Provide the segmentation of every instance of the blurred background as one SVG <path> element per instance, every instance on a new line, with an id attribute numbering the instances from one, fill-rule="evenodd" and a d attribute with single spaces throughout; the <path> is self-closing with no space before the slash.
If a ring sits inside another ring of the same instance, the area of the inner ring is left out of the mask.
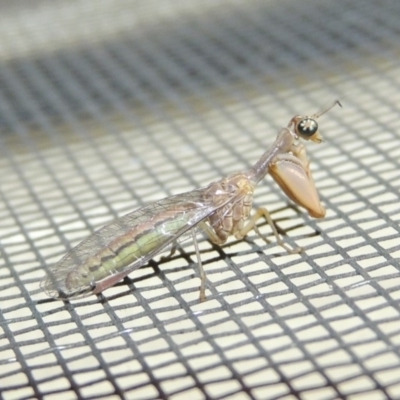
<path id="1" fill-rule="evenodd" d="M 400 399 L 400 270 L 399 263 L 400 175 L 400 64 L 400 2 L 393 0 L 306 0 L 173 0 L 92 0 L 22 1 L 0 0 L 0 390 L 3 399 L 296 399 Z M 199 276 L 191 240 L 186 240 L 172 259 L 156 259 L 101 295 L 68 302 L 51 300 L 38 286 L 48 267 L 95 229 L 119 215 L 166 196 L 198 188 L 231 173 L 247 169 L 274 140 L 279 130 L 296 114 L 312 115 L 338 99 L 343 103 L 319 119 L 324 144 L 306 144 L 317 188 L 328 213 L 325 219 L 315 220 L 291 203 L 269 177 L 258 186 L 255 198 L 256 206 L 267 206 L 288 244 L 303 246 L 307 251 L 293 256 L 278 246 L 267 224 L 259 229 L 272 240 L 268 245 L 252 231 L 244 241 L 231 240 L 220 248 L 199 236 L 201 255 L 207 275 L 207 302 L 198 303 Z"/>

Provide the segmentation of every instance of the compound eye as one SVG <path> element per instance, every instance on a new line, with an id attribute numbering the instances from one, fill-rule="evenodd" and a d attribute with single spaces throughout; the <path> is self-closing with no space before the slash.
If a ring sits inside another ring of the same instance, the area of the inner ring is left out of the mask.
<path id="1" fill-rule="evenodd" d="M 318 124 L 315 119 L 309 118 L 303 118 L 297 125 L 297 133 L 302 136 L 306 137 L 310 137 L 314 135 L 318 130 Z"/>

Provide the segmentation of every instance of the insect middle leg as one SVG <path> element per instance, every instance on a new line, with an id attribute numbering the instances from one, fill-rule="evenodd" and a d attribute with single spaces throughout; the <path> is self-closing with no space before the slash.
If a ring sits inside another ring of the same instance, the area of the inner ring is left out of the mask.
<path id="1" fill-rule="evenodd" d="M 300 247 L 291 248 L 284 242 L 279 234 L 273 221 L 267 209 L 265 208 L 259 208 L 246 225 L 234 235 L 238 239 L 243 239 L 253 228 L 264 241 L 268 242 L 267 238 L 260 232 L 257 226 L 257 221 L 261 218 L 265 218 L 273 232 L 278 244 L 284 248 L 289 254 L 297 254 L 304 250 Z M 201 284 L 200 289 L 200 301 L 204 301 L 206 298 L 205 291 L 206 275 L 202 265 L 198 245 L 195 234 L 193 234 L 193 240 L 195 247 L 200 273 Z M 220 238 L 212 228 L 208 224 L 203 221 L 199 225 L 202 231 L 206 233 L 211 242 L 218 245 L 225 244 L 226 240 Z"/>
<path id="2" fill-rule="evenodd" d="M 266 238 L 259 230 L 256 224 L 259 219 L 263 217 L 267 221 L 271 228 L 276 238 L 278 244 L 284 248 L 288 253 L 294 254 L 302 252 L 304 250 L 300 247 L 292 248 L 286 245 L 279 234 L 273 221 L 270 214 L 266 208 L 259 208 L 256 212 L 251 218 L 247 225 L 242 228 L 235 236 L 237 239 L 241 239 L 246 236 L 248 232 L 254 229 L 259 236 L 265 241 L 268 242 Z"/>

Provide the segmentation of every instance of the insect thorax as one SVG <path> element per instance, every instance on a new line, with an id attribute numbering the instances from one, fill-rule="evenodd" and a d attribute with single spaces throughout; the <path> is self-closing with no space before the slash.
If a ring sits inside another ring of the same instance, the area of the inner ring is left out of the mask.
<path id="1" fill-rule="evenodd" d="M 249 216 L 251 211 L 253 199 L 254 187 L 246 176 L 241 173 L 237 173 L 221 180 L 210 185 L 207 191 L 207 195 L 217 209 L 208 218 L 208 222 L 222 243 L 225 242 L 230 235 L 236 235 L 243 227 L 246 220 Z"/>

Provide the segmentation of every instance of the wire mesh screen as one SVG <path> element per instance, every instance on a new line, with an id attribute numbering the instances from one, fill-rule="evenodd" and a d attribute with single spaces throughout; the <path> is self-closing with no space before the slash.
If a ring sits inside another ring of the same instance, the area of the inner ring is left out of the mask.
<path id="1" fill-rule="evenodd" d="M 274 399 L 400 399 L 400 295 L 399 242 L 400 98 L 399 33 L 400 5 L 398 1 L 325 0 L 133 1 L 41 1 L 34 2 L 0 1 L 0 244 L 0 385 L 2 399 L 60 398 L 71 399 Z M 252 231 L 244 240 L 232 239 L 218 247 L 199 234 L 200 255 L 207 275 L 207 301 L 199 303 L 199 272 L 192 240 L 181 240 L 176 253 L 169 257 L 167 250 L 102 294 L 65 302 L 49 298 L 38 285 L 50 266 L 77 243 L 111 219 L 164 197 L 201 187 L 233 172 L 246 170 L 274 140 L 278 132 L 296 114 L 312 115 L 338 98 L 344 105 L 333 109 L 319 119 L 324 144 L 306 143 L 315 182 L 328 213 L 324 219 L 311 219 L 304 210 L 293 205 L 268 176 L 255 191 L 256 206 L 267 206 L 286 244 L 305 248 L 302 254 L 290 254 L 278 246 L 269 226 L 260 222 L 259 229 L 269 239 L 267 243 Z"/>

